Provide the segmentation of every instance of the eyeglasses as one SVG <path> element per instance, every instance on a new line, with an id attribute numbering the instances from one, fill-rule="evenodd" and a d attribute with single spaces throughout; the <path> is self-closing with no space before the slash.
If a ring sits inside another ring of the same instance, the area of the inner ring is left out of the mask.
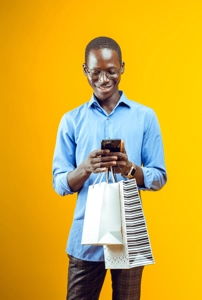
<path id="1" fill-rule="evenodd" d="M 90 77 L 94 80 L 99 80 L 105 73 L 105 76 L 109 79 L 117 79 L 119 77 L 121 70 L 121 68 L 119 69 L 112 68 L 106 71 L 102 71 L 98 69 L 92 69 L 90 70 L 86 64 L 86 70 Z"/>

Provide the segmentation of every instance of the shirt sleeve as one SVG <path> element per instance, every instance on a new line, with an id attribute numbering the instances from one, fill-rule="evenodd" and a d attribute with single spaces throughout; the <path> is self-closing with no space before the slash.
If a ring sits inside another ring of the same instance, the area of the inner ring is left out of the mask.
<path id="1" fill-rule="evenodd" d="M 69 186 L 67 180 L 67 176 L 70 171 L 74 170 L 76 166 L 75 159 L 75 147 L 76 149 L 73 132 L 73 128 L 68 120 L 66 116 L 63 116 L 59 125 L 56 141 L 56 144 L 54 153 L 52 170 L 53 172 L 53 185 L 54 189 L 59 195 L 63 196 L 74 193 Z"/>
<path id="2" fill-rule="evenodd" d="M 145 187 L 140 189 L 145 190 L 151 190 L 156 191 L 161 189 L 165 184 L 167 180 L 167 176 L 166 171 L 164 160 L 164 152 L 161 133 L 159 124 L 155 113 L 152 110 L 152 115 L 148 124 L 147 128 L 145 129 L 143 142 L 142 149 L 142 168 L 144 176 L 144 183 Z"/>

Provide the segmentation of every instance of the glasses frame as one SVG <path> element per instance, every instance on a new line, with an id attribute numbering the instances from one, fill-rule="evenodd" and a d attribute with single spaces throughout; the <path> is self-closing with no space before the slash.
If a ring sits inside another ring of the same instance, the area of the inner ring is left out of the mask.
<path id="1" fill-rule="evenodd" d="M 120 76 L 122 67 L 121 65 L 120 69 L 116 69 L 117 72 L 116 75 L 108 74 L 108 71 L 105 71 L 101 70 L 94 68 L 96 69 L 88 69 L 90 68 L 86 65 L 88 64 L 84 64 L 84 68 L 85 67 L 87 72 L 89 76 L 92 80 L 99 80 L 103 75 L 104 73 L 105 75 L 109 80 L 112 79 L 116 79 Z M 101 72 L 99 73 L 101 74 L 97 75 L 97 78 L 96 75 L 94 79 L 90 73 L 94 70 L 97 70 Z"/>

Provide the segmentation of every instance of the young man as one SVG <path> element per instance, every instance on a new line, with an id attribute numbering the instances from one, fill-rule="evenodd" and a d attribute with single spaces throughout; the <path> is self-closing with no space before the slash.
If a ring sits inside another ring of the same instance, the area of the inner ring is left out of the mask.
<path id="1" fill-rule="evenodd" d="M 106 37 L 99 37 L 94 39 L 87 45 L 85 53 L 85 62 L 83 66 L 84 73 L 94 92 L 90 101 L 64 115 L 59 126 L 53 162 L 53 184 L 56 192 L 63 196 L 78 192 L 78 197 L 73 222 L 66 249 L 69 256 L 68 285 L 67 300 L 97 300 L 99 296 L 106 272 L 104 264 L 103 247 L 81 245 L 81 240 L 84 216 L 88 187 L 92 185 L 98 173 L 103 172 L 111 166 L 116 167 L 119 172 L 117 176 L 118 181 L 123 180 L 123 176 L 136 178 L 139 190 L 160 190 L 167 181 L 161 135 L 159 125 L 155 114 L 153 110 L 135 102 L 127 99 L 124 93 L 117 88 L 124 70 L 120 46 L 113 39 Z M 142 271 L 144 267 L 137 267 L 131 269 L 111 270 L 113 295 L 112 300 L 139 300 Z M 101 139 L 112 139 L 119 138 L 124 140 L 125 152 L 112 153 L 108 150 L 100 150 Z"/>

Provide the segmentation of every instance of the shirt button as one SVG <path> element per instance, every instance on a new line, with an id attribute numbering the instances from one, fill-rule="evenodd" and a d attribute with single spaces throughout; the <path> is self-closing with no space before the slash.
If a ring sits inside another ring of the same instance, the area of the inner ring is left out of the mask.
<path id="1" fill-rule="evenodd" d="M 108 116 L 107 120 L 111 119 L 109 118 Z"/>

